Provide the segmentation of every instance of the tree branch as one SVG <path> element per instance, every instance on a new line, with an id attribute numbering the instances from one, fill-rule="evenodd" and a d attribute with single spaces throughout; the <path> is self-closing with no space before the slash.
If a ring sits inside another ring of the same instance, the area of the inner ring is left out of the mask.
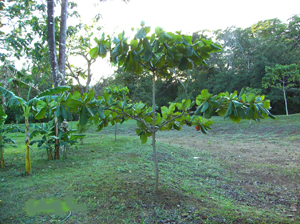
<path id="1" fill-rule="evenodd" d="M 122 112 L 120 113 L 119 111 L 111 109 L 107 109 L 118 114 L 121 114 L 125 115 L 141 123 L 152 133 L 154 133 L 154 132 L 151 128 L 144 120 L 137 116 L 133 116 L 128 114 L 122 109 Z"/>
<path id="2" fill-rule="evenodd" d="M 159 126 L 158 127 L 155 131 L 156 133 L 159 129 L 160 131 L 160 128 L 164 126 L 164 125 L 169 123 L 178 118 L 184 115 L 186 111 L 183 111 L 181 114 L 176 116 L 170 120 L 165 121 L 164 123 Z M 188 113 L 187 115 L 191 114 L 192 113 Z"/>

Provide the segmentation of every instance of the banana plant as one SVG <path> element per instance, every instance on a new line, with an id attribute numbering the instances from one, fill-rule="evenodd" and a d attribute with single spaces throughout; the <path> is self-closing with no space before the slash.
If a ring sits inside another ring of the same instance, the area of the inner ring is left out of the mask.
<path id="1" fill-rule="evenodd" d="M 56 136 L 55 141 L 55 153 L 54 158 L 59 160 L 60 156 L 60 149 L 59 136 L 58 138 L 59 132 L 59 123 L 63 122 L 64 119 L 68 120 L 72 120 L 72 116 L 71 112 L 69 108 L 63 105 L 66 101 L 70 95 L 67 91 L 71 88 L 69 87 L 59 87 L 64 89 L 62 89 L 57 90 L 53 89 L 40 94 L 39 93 L 39 97 L 40 101 L 37 102 L 36 107 L 32 108 L 36 112 L 35 119 L 41 119 L 47 116 L 48 120 L 54 120 L 54 136 Z"/>
<path id="2" fill-rule="evenodd" d="M 85 135 L 81 135 L 75 134 L 77 130 L 69 130 L 65 129 L 61 130 L 62 128 L 59 129 L 59 133 L 56 137 L 55 132 L 55 123 L 54 119 L 47 123 L 43 123 L 41 126 L 35 125 L 31 125 L 33 126 L 34 130 L 30 135 L 30 145 L 37 144 L 40 149 L 46 149 L 47 155 L 48 160 L 52 160 L 54 157 L 53 152 L 55 149 L 56 144 L 56 140 L 59 140 L 59 145 L 63 152 L 63 157 L 66 158 L 67 152 L 68 149 L 72 146 L 76 144 L 78 142 L 75 140 L 85 137 Z M 33 140 L 31 140 L 38 136 L 41 135 L 42 137 L 41 139 Z"/>
<path id="3" fill-rule="evenodd" d="M 70 87 L 58 87 L 46 90 L 38 95 L 32 99 L 29 99 L 29 96 L 31 88 L 29 88 L 27 99 L 27 100 L 22 99 L 22 98 L 17 96 L 12 92 L 0 86 L 0 94 L 6 99 L 7 105 L 8 106 L 21 105 L 25 119 L 25 136 L 26 134 L 25 141 L 25 173 L 28 175 L 32 174 L 31 173 L 31 166 L 30 145 L 30 136 L 29 129 L 30 125 L 29 120 L 29 116 L 30 112 L 36 113 L 36 106 L 38 102 L 42 101 L 43 97 L 58 94 L 60 94 L 70 89 Z M 44 117 L 46 112 L 45 108 L 44 110 L 38 111 L 39 116 L 36 116 L 36 119 L 40 119 Z"/>

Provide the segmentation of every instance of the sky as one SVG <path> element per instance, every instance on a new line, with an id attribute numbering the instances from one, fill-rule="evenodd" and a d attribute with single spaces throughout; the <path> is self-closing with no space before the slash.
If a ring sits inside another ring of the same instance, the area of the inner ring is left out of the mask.
<path id="1" fill-rule="evenodd" d="M 234 26 L 244 28 L 248 27 L 262 20 L 277 18 L 284 22 L 294 15 L 300 13 L 300 0 L 287 0 L 283 1 L 277 0 L 187 0 L 131 0 L 127 3 L 122 2 L 122 0 L 110 0 L 99 3 L 99 0 L 77 0 L 78 6 L 78 11 L 81 16 L 84 23 L 90 24 L 92 19 L 97 13 L 101 13 L 102 19 L 98 22 L 103 28 L 102 30 L 107 34 L 118 33 L 124 30 L 126 33 L 130 33 L 132 27 L 136 28 L 140 27 L 140 22 L 145 21 L 146 26 L 150 26 L 153 31 L 156 26 L 160 26 L 166 31 L 180 31 L 191 34 L 196 31 L 207 29 L 209 30 L 226 29 L 227 27 Z M 95 81 L 101 77 L 113 72 L 113 69 L 107 66 L 107 61 L 99 58 L 92 69 Z M 92 5 L 97 2 L 97 6 Z"/>
<path id="2" fill-rule="evenodd" d="M 300 0 L 286 0 L 284 1 L 276 0 L 189 0 L 130 0 L 127 4 L 119 0 L 108 0 L 107 2 L 99 3 L 97 7 L 90 7 L 87 1 L 78 0 L 78 10 L 83 13 L 81 17 L 88 18 L 99 12 L 102 16 L 101 25 L 108 26 L 112 29 L 116 27 L 121 27 L 125 30 L 130 30 L 131 27 L 138 27 L 141 21 L 145 21 L 147 26 L 155 27 L 159 26 L 168 31 L 174 31 L 193 32 L 198 30 L 207 29 L 211 30 L 224 29 L 233 25 L 242 28 L 248 27 L 261 20 L 277 18 L 285 22 L 289 18 L 295 14 L 300 13 Z M 90 3 L 95 1 L 97 0 L 89 0 Z"/>

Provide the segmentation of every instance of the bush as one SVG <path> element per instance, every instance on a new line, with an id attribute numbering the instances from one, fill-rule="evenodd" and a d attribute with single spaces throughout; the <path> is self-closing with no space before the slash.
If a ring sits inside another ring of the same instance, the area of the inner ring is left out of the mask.
<path id="1" fill-rule="evenodd" d="M 15 106 L 8 107 L 6 111 L 4 112 L 7 114 L 7 118 L 5 123 L 7 124 L 16 123 L 24 123 L 25 121 L 24 117 L 23 116 L 23 112 L 21 106 L 17 105 Z"/>

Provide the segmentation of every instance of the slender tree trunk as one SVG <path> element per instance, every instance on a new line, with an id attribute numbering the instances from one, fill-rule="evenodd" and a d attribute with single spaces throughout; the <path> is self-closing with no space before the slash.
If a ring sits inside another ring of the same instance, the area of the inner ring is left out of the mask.
<path id="1" fill-rule="evenodd" d="M 85 92 L 88 93 L 89 92 L 89 88 L 92 76 L 91 71 L 91 64 L 92 64 L 91 60 L 87 60 L 88 62 L 88 75 L 87 79 L 86 88 Z"/>
<path id="2" fill-rule="evenodd" d="M 48 16 L 47 20 L 48 34 L 48 42 L 49 48 L 50 62 L 52 74 L 53 81 L 53 85 L 56 87 L 57 87 L 59 83 L 58 76 L 58 71 L 57 56 L 56 52 L 55 33 L 55 27 L 54 8 L 54 0 L 47 0 L 47 10 Z"/>
<path id="3" fill-rule="evenodd" d="M 285 103 L 286 115 L 288 116 L 289 115 L 288 112 L 288 107 L 286 93 L 285 87 L 283 82 L 283 91 Z"/>
<path id="4" fill-rule="evenodd" d="M 75 78 L 80 88 L 80 92 L 82 96 L 84 92 L 84 89 L 80 81 L 79 76 L 80 73 L 77 75 L 74 73 L 68 60 L 67 58 L 66 61 L 67 63 L 66 64 L 72 74 L 73 75 L 69 75 L 74 78 Z"/>
<path id="5" fill-rule="evenodd" d="M 156 135 L 155 128 L 155 73 L 153 70 L 153 87 L 152 104 L 153 114 L 152 131 L 152 140 L 153 154 L 153 158 L 155 166 L 155 191 L 157 194 L 158 190 L 158 186 L 159 172 L 158 163 L 156 147 L 156 140 L 155 133 Z"/>
<path id="6" fill-rule="evenodd" d="M 65 69 L 66 59 L 65 55 L 66 47 L 66 40 L 67 22 L 67 16 L 68 4 L 68 0 L 62 0 L 61 7 L 61 15 L 60 32 L 60 36 L 59 55 L 59 59 L 58 63 L 59 71 L 59 81 L 61 82 L 58 84 L 64 86 L 65 84 Z"/>
<path id="7" fill-rule="evenodd" d="M 29 143 L 29 121 L 28 119 L 29 115 L 29 111 L 26 107 L 27 112 L 26 110 L 25 120 L 25 126 L 26 140 L 25 138 L 26 144 L 25 161 L 25 170 L 26 174 L 30 175 L 31 173 L 31 159 Z"/>

